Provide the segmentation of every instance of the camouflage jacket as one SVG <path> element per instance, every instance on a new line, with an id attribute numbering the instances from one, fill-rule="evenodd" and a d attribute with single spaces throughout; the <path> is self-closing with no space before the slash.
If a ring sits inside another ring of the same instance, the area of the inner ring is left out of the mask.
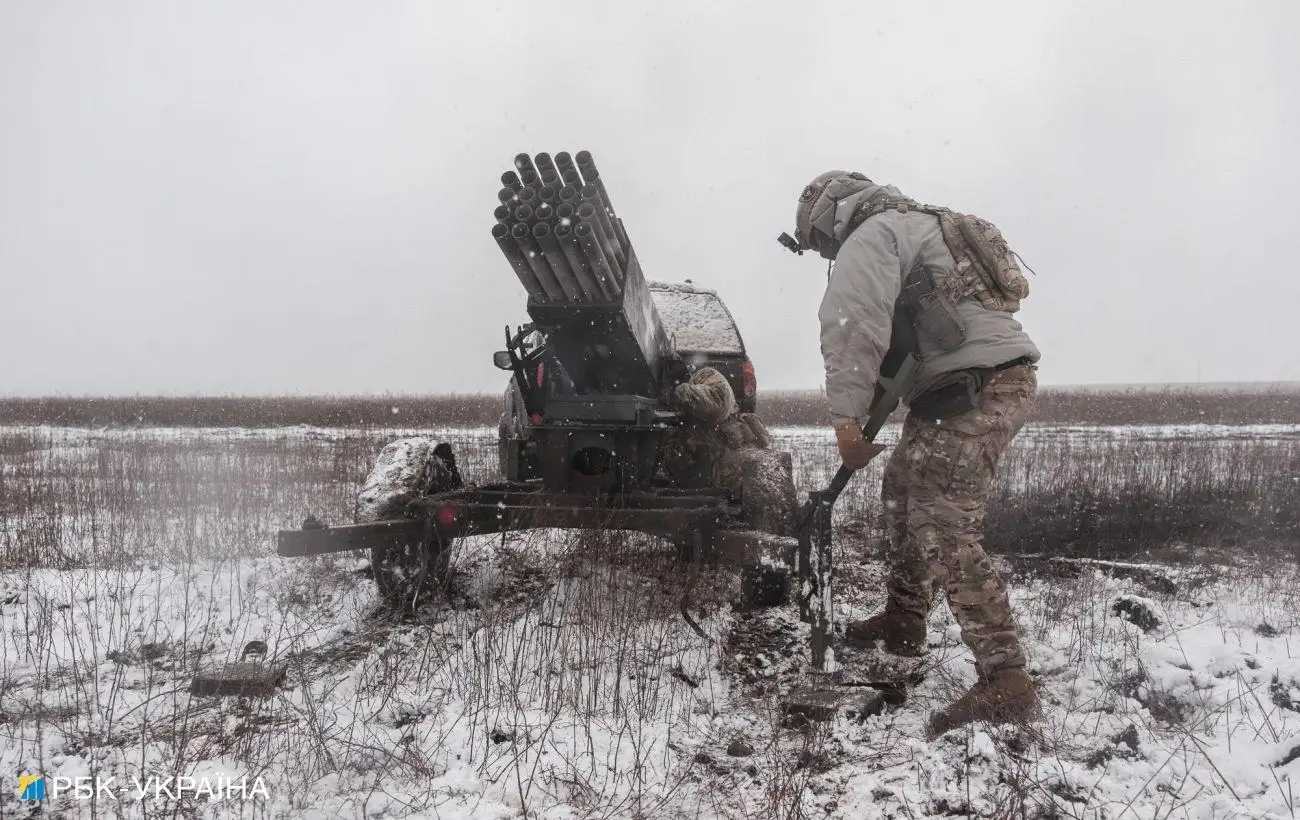
<path id="1" fill-rule="evenodd" d="M 666 437 L 662 450 L 662 463 L 669 476 L 682 485 L 687 487 L 707 485 L 739 489 L 739 473 L 729 466 L 735 463 L 728 455 L 744 448 L 768 448 L 771 439 L 765 426 L 755 413 L 739 413 L 731 386 L 720 372 L 708 366 L 696 371 L 688 382 L 678 385 L 673 394 L 674 403 L 684 415 L 684 424 Z"/>

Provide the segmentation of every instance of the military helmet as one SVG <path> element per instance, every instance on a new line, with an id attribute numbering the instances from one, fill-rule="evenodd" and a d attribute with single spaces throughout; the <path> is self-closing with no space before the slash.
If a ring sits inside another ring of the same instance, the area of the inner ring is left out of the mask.
<path id="1" fill-rule="evenodd" d="M 821 214 L 813 214 L 813 208 L 820 198 L 826 187 L 832 180 L 845 178 L 868 182 L 868 178 L 860 173 L 841 170 L 832 170 L 819 175 L 803 189 L 796 208 L 795 239 L 802 249 L 820 250 L 819 245 L 823 238 L 818 231 L 813 228 L 813 224 Z"/>
<path id="2" fill-rule="evenodd" d="M 821 174 L 804 187 L 797 204 L 795 219 L 795 238 L 801 248 L 806 249 L 816 249 L 816 239 L 812 226 L 812 208 L 830 180 L 837 177 L 847 176 L 848 171 L 833 170 Z"/>

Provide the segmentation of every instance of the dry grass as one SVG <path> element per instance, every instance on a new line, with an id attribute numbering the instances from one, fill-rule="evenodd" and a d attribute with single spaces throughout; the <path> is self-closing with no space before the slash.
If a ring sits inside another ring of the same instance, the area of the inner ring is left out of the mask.
<path id="1" fill-rule="evenodd" d="M 1127 425 L 1142 424 L 1300 424 L 1300 389 L 1275 388 L 1241 391 L 1222 389 L 1165 388 L 1158 390 L 1110 390 L 1042 387 L 1034 417 L 1038 423 L 1049 424 Z M 768 425 L 793 426 L 827 425 L 830 418 L 820 391 L 770 391 L 760 394 L 758 407 Z M 893 419 L 900 422 L 903 414 L 900 410 Z"/>
<path id="2" fill-rule="evenodd" d="M 442 426 L 469 427 L 496 424 L 503 407 L 503 394 L 475 394 L 348 396 L 90 397 L 0 398 L 0 418 L 4 423 L 86 427 L 270 427 L 299 425 L 359 428 L 400 428 Z"/>
<path id="3" fill-rule="evenodd" d="M 0 566 L 70 567 L 87 563 L 103 566 L 126 560 L 163 560 L 264 555 L 272 549 L 276 530 L 296 525 L 310 513 L 329 523 L 351 522 L 356 491 L 380 448 L 394 433 L 380 429 L 325 435 L 246 434 L 227 438 L 175 430 L 162 437 L 156 431 L 62 432 L 41 428 L 10 428 L 0 431 Z M 991 552 L 1129 557 L 1136 551 L 1192 545 L 1271 547 L 1300 554 L 1300 441 L 1293 438 L 1240 439 L 1141 438 L 1105 430 L 1040 433 L 1030 427 L 1004 456 L 1000 482 L 989 503 L 986 544 Z M 848 543 L 881 543 L 885 535 L 878 513 L 880 462 L 852 483 L 837 508 L 840 521 L 861 533 Z M 447 435 L 469 481 L 494 479 L 497 468 L 495 436 L 470 431 Z M 801 439 L 795 448 L 796 481 L 804 491 L 825 484 L 838 461 L 829 437 Z"/>
<path id="4" fill-rule="evenodd" d="M 1051 430 L 1030 426 L 1003 456 L 999 478 L 988 503 L 984 543 L 989 552 L 1007 554 L 1042 553 L 1110 558 L 1162 553 L 1195 547 L 1240 548 L 1300 555 L 1300 439 L 1282 436 L 1260 439 L 1148 438 L 1107 429 Z M 845 532 L 840 542 L 880 548 L 887 538 L 878 500 L 883 458 L 851 483 L 837 506 L 837 519 Z M 830 437 L 803 445 L 794 454 L 797 475 L 804 476 L 803 490 L 825 485 L 838 463 Z"/>
<path id="5" fill-rule="evenodd" d="M 74 426 L 115 426 L 270 427 L 302 424 L 323 427 L 411 427 L 495 425 L 502 410 L 502 394 L 495 393 L 441 395 L 212 397 L 76 397 L 0 398 L 0 421 L 10 424 L 40 424 Z M 1248 391 L 1189 389 L 1103 391 L 1050 388 L 1042 389 L 1036 418 L 1043 423 L 1074 424 L 1173 424 L 1196 423 L 1227 424 L 1300 423 L 1300 390 L 1279 388 Z M 829 418 L 821 391 L 760 391 L 758 406 L 761 414 L 771 426 L 827 425 Z"/>
<path id="6" fill-rule="evenodd" d="M 218 437 L 188 434 L 183 430 L 75 434 L 70 438 L 46 428 L 11 428 L 0 432 L 0 567 L 26 566 L 67 567 L 85 564 L 110 565 L 123 561 L 183 560 L 265 555 L 274 549 L 275 533 L 313 514 L 329 523 L 351 523 L 356 493 L 389 433 L 381 431 L 335 435 Z M 459 463 L 468 478 L 489 479 L 497 468 L 495 441 L 467 433 L 445 437 L 459 453 Z"/>
<path id="7" fill-rule="evenodd" d="M 535 810 L 564 801 L 597 816 L 658 816 L 686 791 L 712 795 L 710 809 L 725 817 L 804 817 L 827 802 L 835 765 L 894 761 L 906 744 L 883 743 L 864 750 L 836 732 L 783 733 L 773 701 L 744 725 L 718 720 L 735 706 L 716 684 L 727 593 L 706 583 L 695 590 L 693 606 L 713 643 L 694 634 L 676 614 L 683 578 L 666 554 L 635 538 L 580 536 L 555 545 L 542 532 L 470 544 L 459 556 L 454 600 L 401 623 L 379 619 L 363 605 L 351 557 L 301 562 L 292 572 L 270 559 L 276 531 L 312 513 L 332 524 L 351 520 L 355 490 L 391 431 L 206 433 L 182 430 L 69 431 L 35 427 L 0 429 L 0 566 L 26 587 L 0 590 L 15 614 L 0 675 L 0 708 L 9 723 L 0 736 L 37 762 L 86 750 L 103 770 L 116 772 L 149 754 L 152 766 L 179 767 L 219 757 L 237 760 L 250 771 L 306 783 L 337 777 L 393 813 L 430 812 L 457 796 L 443 787 L 406 789 L 399 784 L 432 782 L 453 766 L 470 765 L 503 801 Z M 1300 541 L 1300 442 L 1293 439 L 1145 439 L 1111 430 L 1048 431 L 1030 428 L 1007 455 L 988 526 L 991 551 L 1114 555 L 1183 544 L 1268 543 L 1295 551 Z M 1055 640 L 1060 611 L 1104 613 L 1114 591 L 1094 579 L 1035 589 L 1024 602 L 1026 631 L 1081 664 L 1113 665 L 1113 710 L 1133 707 L 1119 697 L 1140 667 L 1123 631 L 1100 615 Z M 265 705 L 209 705 L 187 697 L 185 680 L 254 636 L 292 648 L 290 687 Z M 999 757 L 1009 767 L 996 791 L 964 802 L 997 804 L 982 816 L 1086 816 L 1059 794 L 1079 781 L 1045 774 L 999 734 Z M 877 463 L 844 497 L 837 549 L 846 555 L 880 542 Z M 496 474 L 494 435 L 467 431 L 450 437 L 468 481 L 484 481 Z M 804 490 L 820 485 L 837 464 L 830 437 L 805 436 L 795 447 L 797 478 Z M 1277 720 L 1276 710 L 1241 701 L 1190 712 L 1193 720 L 1218 726 Z M 1096 749 L 1068 748 L 1092 707 L 1066 712 L 1045 747 L 1076 758 Z M 962 809 L 960 801 L 939 801 L 899 816 L 929 816 Z M 902 738 L 910 729 L 886 716 L 871 731 Z M 726 754 L 734 731 L 754 747 L 749 758 Z M 320 809 L 350 816 L 370 810 L 363 802 Z M 1201 753 L 1188 744 L 1177 763 L 1187 770 Z M 306 808 L 321 795 L 305 793 L 288 807 Z M 186 807 L 163 805 L 158 813 L 193 816 Z M 990 762 L 962 753 L 972 772 Z M 953 694 L 939 686 L 924 696 L 941 699 Z"/>

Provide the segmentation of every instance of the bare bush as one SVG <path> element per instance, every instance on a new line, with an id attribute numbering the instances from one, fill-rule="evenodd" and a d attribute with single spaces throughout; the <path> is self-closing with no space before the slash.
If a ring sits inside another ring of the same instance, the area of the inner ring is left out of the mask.
<path id="1" fill-rule="evenodd" d="M 398 433 L 379 429 L 298 434 L 249 432 L 232 436 L 183 430 L 110 432 L 0 428 L 0 451 L 7 453 L 0 474 L 0 566 L 68 567 L 81 565 L 267 554 L 279 529 L 294 526 L 310 514 L 329 523 L 350 523 L 356 492 L 383 444 Z M 1246 546 L 1295 554 L 1300 547 L 1300 441 L 1289 434 L 1262 435 L 1248 431 L 1237 438 L 1195 438 L 1185 434 L 1149 436 L 1105 428 L 1067 430 L 1035 424 L 1005 453 L 985 525 L 987 549 L 1001 553 L 1130 557 L 1139 551 Z M 846 544 L 879 548 L 886 538 L 878 504 L 881 463 L 876 462 L 851 484 L 836 509 Z M 800 432 L 781 445 L 792 447 L 797 485 L 804 491 L 825 485 L 838 462 L 830 436 Z M 468 480 L 489 481 L 497 474 L 496 438 L 488 431 L 442 431 L 437 436 L 452 443 Z"/>
<path id="2" fill-rule="evenodd" d="M 1003 456 L 997 485 L 989 499 L 984 529 L 986 550 L 996 553 L 1124 558 L 1143 553 L 1171 554 L 1206 547 L 1271 551 L 1292 556 L 1300 555 L 1300 441 L 1288 433 L 1276 437 L 1200 438 L 1158 435 L 1153 438 L 1120 429 L 1060 430 L 1038 426 L 1027 429 Z M 879 509 L 880 463 L 875 465 L 847 491 L 837 512 L 840 522 L 854 530 L 848 541 L 883 547 L 887 534 Z M 835 461 L 833 440 L 809 442 L 796 456 L 796 474 L 814 475 L 813 487 L 826 480 Z"/>

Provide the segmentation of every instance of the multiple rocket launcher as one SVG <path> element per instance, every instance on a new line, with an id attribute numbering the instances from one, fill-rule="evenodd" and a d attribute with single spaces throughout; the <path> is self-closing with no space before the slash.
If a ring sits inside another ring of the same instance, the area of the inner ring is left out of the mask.
<path id="1" fill-rule="evenodd" d="M 567 152 L 516 155 L 513 170 L 503 174 L 492 234 L 529 295 L 528 312 L 572 383 L 574 393 L 583 396 L 659 397 L 662 392 L 663 366 L 672 349 L 637 256 L 610 201 L 603 182 L 588 150 L 571 155 Z M 641 405 L 630 399 L 629 409 Z"/>
<path id="2" fill-rule="evenodd" d="M 628 238 L 612 206 L 598 171 L 589 151 L 579 151 L 575 157 L 564 151 L 553 156 L 540 152 L 533 158 L 523 152 L 514 158 L 515 169 L 502 175 L 492 234 L 523 285 L 532 297 L 542 303 L 592 303 L 621 301 L 632 251 Z"/>

